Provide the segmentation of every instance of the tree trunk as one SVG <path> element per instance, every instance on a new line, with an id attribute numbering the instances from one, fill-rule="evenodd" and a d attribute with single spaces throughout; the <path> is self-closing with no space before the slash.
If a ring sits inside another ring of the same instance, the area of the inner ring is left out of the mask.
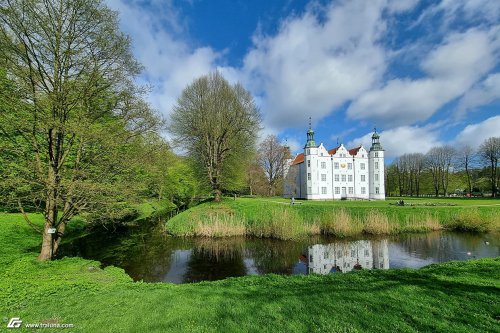
<path id="1" fill-rule="evenodd" d="M 217 202 L 221 202 L 221 196 L 222 198 L 221 191 L 220 189 L 215 189 L 214 192 L 214 201 Z"/>

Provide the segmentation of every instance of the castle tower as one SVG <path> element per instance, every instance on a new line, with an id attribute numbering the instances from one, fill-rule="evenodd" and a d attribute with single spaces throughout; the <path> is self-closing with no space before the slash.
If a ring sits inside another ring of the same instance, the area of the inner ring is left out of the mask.
<path id="1" fill-rule="evenodd" d="M 369 199 L 385 200 L 385 190 L 384 167 L 384 151 L 380 143 L 380 136 L 375 129 L 374 133 L 372 136 L 372 144 L 368 155 L 369 159 L 368 163 L 369 165 Z"/>
<path id="2" fill-rule="evenodd" d="M 311 118 L 309 118 L 309 128 L 307 132 L 307 141 L 304 147 L 305 178 L 306 182 L 306 199 L 314 199 L 315 195 L 318 195 L 318 170 L 318 148 L 314 140 L 314 132 L 311 127 Z"/>

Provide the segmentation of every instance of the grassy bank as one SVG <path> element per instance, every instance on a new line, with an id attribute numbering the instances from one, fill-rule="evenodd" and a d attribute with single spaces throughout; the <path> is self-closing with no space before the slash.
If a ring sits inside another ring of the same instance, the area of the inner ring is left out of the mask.
<path id="1" fill-rule="evenodd" d="M 405 232 L 422 232 L 442 229 L 472 231 L 487 231 L 500 230 L 500 201 L 480 199 L 405 199 L 405 206 L 394 205 L 396 199 L 382 201 L 301 201 L 294 205 L 290 205 L 288 200 L 277 198 L 239 198 L 235 200 L 226 198 L 222 203 L 207 202 L 181 213 L 168 221 L 166 227 L 168 232 L 177 236 L 195 236 L 218 237 L 241 235 L 282 239 L 291 239 L 314 234 L 328 234 L 340 237 L 351 236 L 363 233 L 372 234 L 393 234 Z"/>
<path id="2" fill-rule="evenodd" d="M 0 214 L 0 244 L 2 248 L 0 279 L 0 314 L 5 321 L 13 317 L 20 317 L 24 323 L 74 324 L 73 332 L 316 332 L 482 332 L 498 330 L 500 311 L 500 259 L 487 259 L 434 265 L 418 270 L 361 271 L 357 273 L 284 277 L 275 275 L 238 278 L 220 281 L 186 285 L 133 283 L 121 269 L 110 267 L 100 270 L 98 262 L 74 258 L 42 263 L 35 261 L 36 254 L 28 250 L 39 245 L 39 237 L 15 214 Z M 22 329 L 15 331 L 33 331 Z"/>

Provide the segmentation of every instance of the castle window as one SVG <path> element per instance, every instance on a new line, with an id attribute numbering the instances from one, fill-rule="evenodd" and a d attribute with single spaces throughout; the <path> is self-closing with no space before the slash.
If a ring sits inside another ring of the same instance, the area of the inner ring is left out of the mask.
<path id="1" fill-rule="evenodd" d="M 351 194 L 352 196 L 353 192 L 353 187 L 349 187 L 348 190 L 350 195 Z"/>
<path id="2" fill-rule="evenodd" d="M 308 191 L 306 191 L 310 194 L 312 194 L 312 187 L 308 187 Z"/>
<path id="3" fill-rule="evenodd" d="M 361 163 L 360 165 L 360 169 L 363 170 L 365 170 L 365 163 Z"/>
<path id="4" fill-rule="evenodd" d="M 322 187 L 322 194 L 327 194 L 327 187 Z"/>
<path id="5" fill-rule="evenodd" d="M 364 182 L 365 180 L 365 175 L 361 175 L 361 181 Z"/>
<path id="6" fill-rule="evenodd" d="M 335 194 L 340 194 L 340 187 L 335 187 Z"/>
<path id="7" fill-rule="evenodd" d="M 361 194 L 366 194 L 366 187 L 361 187 Z"/>
<path id="8" fill-rule="evenodd" d="M 307 166 L 310 167 L 311 166 L 310 161 L 309 159 L 307 162 Z"/>
<path id="9" fill-rule="evenodd" d="M 364 254 L 365 252 L 365 257 L 369 257 L 369 250 L 367 249 L 365 249 Z"/>
<path id="10" fill-rule="evenodd" d="M 336 178 L 334 178 L 337 183 L 339 180 L 339 176 L 337 173 L 334 177 Z"/>
<path id="11" fill-rule="evenodd" d="M 326 169 L 326 162 L 321 162 L 321 167 L 322 169 Z"/>
<path id="12" fill-rule="evenodd" d="M 307 179 L 310 180 L 311 180 L 311 173 L 308 173 L 307 175 Z"/>
<path id="13" fill-rule="evenodd" d="M 379 167 L 379 163 L 377 162 L 375 162 L 375 169 L 378 169 Z"/>
<path id="14" fill-rule="evenodd" d="M 321 174 L 321 181 L 326 181 L 326 174 Z"/>
<path id="15" fill-rule="evenodd" d="M 375 152 L 375 157 L 379 157 L 378 152 Z"/>
<path id="16" fill-rule="evenodd" d="M 334 163 L 334 168 L 337 169 L 339 169 L 339 163 L 337 162 Z"/>
<path id="17" fill-rule="evenodd" d="M 379 187 L 376 187 L 375 189 L 375 193 L 378 194 L 379 194 Z"/>
<path id="18" fill-rule="evenodd" d="M 379 174 L 375 174 L 375 181 L 379 181 Z"/>
<path id="19" fill-rule="evenodd" d="M 344 182 L 346 181 L 346 175 L 342 175 L 341 177 L 343 178 L 341 178 L 343 183 Z"/>
<path id="20" fill-rule="evenodd" d="M 351 182 L 353 181 L 353 176 L 352 175 L 348 175 L 348 181 Z"/>
<path id="21" fill-rule="evenodd" d="M 348 163 L 348 169 L 352 169 L 353 166 L 352 163 Z"/>
<path id="22" fill-rule="evenodd" d="M 311 154 L 310 153 L 310 149 L 307 149 L 306 152 L 307 155 Z"/>

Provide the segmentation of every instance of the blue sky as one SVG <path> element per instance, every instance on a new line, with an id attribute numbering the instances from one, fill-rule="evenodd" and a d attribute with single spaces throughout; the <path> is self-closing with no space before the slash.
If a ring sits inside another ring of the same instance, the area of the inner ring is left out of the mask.
<path id="1" fill-rule="evenodd" d="M 381 133 L 381 141 L 390 159 L 405 153 L 426 152 L 433 146 L 445 144 L 477 146 L 489 136 L 500 136 L 500 0 L 445 0 L 441 1 L 393 0 L 307 1 L 303 0 L 243 1 L 173 0 L 169 1 L 105 0 L 110 7 L 120 12 L 121 29 L 132 37 L 134 53 L 146 68 L 139 82 L 153 86 L 148 98 L 151 104 L 168 118 L 180 92 L 196 78 L 218 69 L 231 82 L 241 82 L 254 96 L 264 119 L 262 135 L 275 134 L 289 143 L 295 152 L 300 152 L 305 141 L 308 119 L 312 118 L 317 142 L 322 142 L 329 148 L 334 147 L 338 140 L 350 147 L 362 144 L 367 146 L 374 127 Z"/>

